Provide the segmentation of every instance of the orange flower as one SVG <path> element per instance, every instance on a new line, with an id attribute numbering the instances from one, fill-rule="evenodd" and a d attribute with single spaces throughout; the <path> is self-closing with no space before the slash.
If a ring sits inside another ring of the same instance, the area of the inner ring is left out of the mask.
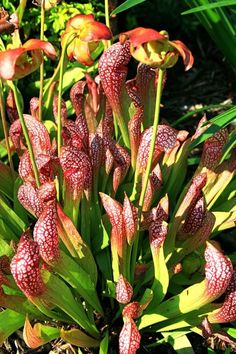
<path id="1" fill-rule="evenodd" d="M 82 64 L 89 66 L 93 64 L 94 62 L 92 55 L 99 44 L 99 41 L 111 39 L 112 34 L 109 28 L 104 24 L 98 22 L 94 20 L 94 15 L 91 14 L 87 15 L 77 15 L 75 16 L 67 22 L 66 29 L 62 37 L 62 46 L 66 45 L 67 41 L 69 41 L 69 36 L 75 35 L 75 39 L 68 45 L 67 49 L 67 53 L 70 60 L 73 58 Z"/>
<path id="2" fill-rule="evenodd" d="M 30 39 L 22 45 L 22 47 L 7 50 L 0 53 L 0 78 L 7 80 L 13 80 L 22 78 L 28 75 L 34 71 L 39 67 L 42 62 L 43 58 L 43 52 L 51 59 L 56 59 L 56 53 L 54 47 L 48 42 L 37 39 Z"/>
<path id="3" fill-rule="evenodd" d="M 130 40 L 130 50 L 133 57 L 142 63 L 155 67 L 163 69 L 166 69 L 174 66 L 177 61 L 179 56 L 183 57 L 183 61 L 185 66 L 185 70 L 189 70 L 193 66 L 194 59 L 190 50 L 179 40 L 169 41 L 168 34 L 166 31 L 159 32 L 155 30 L 148 28 L 139 27 L 130 31 L 120 34 L 120 42 L 123 43 L 128 39 Z"/>

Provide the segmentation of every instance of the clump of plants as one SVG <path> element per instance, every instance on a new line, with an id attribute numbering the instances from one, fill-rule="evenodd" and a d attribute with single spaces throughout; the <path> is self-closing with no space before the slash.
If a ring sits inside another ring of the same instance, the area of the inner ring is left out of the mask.
<path id="1" fill-rule="evenodd" d="M 173 129 L 166 121 L 160 121 L 161 96 L 169 70 L 181 56 L 186 70 L 191 69 L 194 60 L 190 50 L 179 40 L 170 40 L 166 31 L 139 28 L 120 34 L 118 42 L 112 44 L 112 34 L 108 26 L 96 21 L 93 15 L 76 15 L 68 21 L 61 40 L 62 48 L 58 66 L 52 78 L 45 85 L 41 74 L 39 98 L 35 96 L 30 103 L 30 114 L 25 114 L 17 82 L 43 65 L 43 55 L 56 60 L 56 52 L 52 44 L 41 39 L 30 39 L 22 45 L 16 24 L 17 18 L 9 18 L 5 12 L 1 19 L 12 24 L 12 46 L 0 52 L 1 102 L 1 114 L 5 137 L 6 155 L 0 166 L 0 285 L 0 339 L 1 343 L 19 328 L 23 327 L 23 337 L 29 348 L 36 348 L 58 338 L 80 348 L 90 348 L 92 352 L 132 354 L 167 342 L 186 345 L 187 333 L 196 332 L 218 347 L 236 349 L 233 339 L 219 328 L 219 324 L 236 321 L 235 297 L 236 291 L 235 273 L 232 262 L 222 251 L 219 243 L 213 240 L 215 235 L 235 226 L 235 151 L 225 122 L 224 126 L 201 119 L 193 136 L 184 130 Z M 70 91 L 70 117 L 63 96 L 64 80 L 68 60 L 75 60 L 85 66 L 84 78 L 73 85 Z M 204 141 L 201 158 L 194 172 L 188 165 L 188 158 L 195 146 Z M 127 81 L 128 65 L 133 56 L 138 63 L 136 77 Z M 7 117 L 11 122 L 8 134 Z M 99 54 L 98 67 L 96 72 L 96 61 Z"/>

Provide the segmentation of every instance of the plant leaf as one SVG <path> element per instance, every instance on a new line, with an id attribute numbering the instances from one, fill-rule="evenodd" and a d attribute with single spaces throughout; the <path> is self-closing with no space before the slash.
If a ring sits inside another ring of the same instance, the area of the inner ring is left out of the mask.
<path id="1" fill-rule="evenodd" d="M 6 241 L 0 238 L 0 256 L 13 256 L 13 250 L 8 244 Z"/>
<path id="2" fill-rule="evenodd" d="M 174 337 L 173 347 L 178 354 L 194 354 L 195 352 L 193 350 L 190 342 L 186 335 L 183 335 L 183 336 L 175 338 Z"/>
<path id="3" fill-rule="evenodd" d="M 15 212 L 22 220 L 24 222 L 27 224 L 28 224 L 28 220 L 27 213 L 25 209 L 21 204 L 17 196 L 19 187 L 23 184 L 23 182 L 21 178 L 19 177 L 15 180 L 14 187 L 14 193 L 13 197 L 14 209 Z"/>
<path id="4" fill-rule="evenodd" d="M 109 339 L 109 333 L 110 332 L 106 331 L 105 335 L 100 344 L 99 354 L 106 354 L 108 353 Z"/>
<path id="5" fill-rule="evenodd" d="M 199 6 L 196 7 L 186 11 L 182 12 L 181 15 L 185 15 L 202 11 L 207 10 L 213 9 L 221 7 L 228 6 L 236 5 L 236 1 L 234 0 L 223 0 L 221 1 L 220 1 L 212 3 Z"/>
<path id="6" fill-rule="evenodd" d="M 112 12 L 110 15 L 112 16 L 122 12 L 137 5 L 146 1 L 147 0 L 128 0 L 126 1 L 119 6 L 114 10 Z"/>
<path id="7" fill-rule="evenodd" d="M 233 106 L 230 104 L 213 104 L 211 105 L 207 105 L 197 109 L 192 110 L 183 115 L 174 122 L 171 124 L 173 128 L 174 127 L 186 120 L 192 116 L 198 113 L 207 112 L 205 111 L 222 108 L 230 108 Z"/>
<path id="8" fill-rule="evenodd" d="M 224 161 L 229 154 L 236 145 L 236 130 L 234 130 L 230 135 L 228 141 L 225 145 L 223 149 L 223 151 L 221 161 L 220 163 Z"/>
<path id="9" fill-rule="evenodd" d="M 223 113 L 218 115 L 207 122 L 205 123 L 207 124 L 211 123 L 211 126 L 202 134 L 195 140 L 191 143 L 189 148 L 191 150 L 195 147 L 209 138 L 218 131 L 222 128 L 227 126 L 229 124 L 235 119 L 236 115 L 236 107 L 234 107 L 230 109 Z"/>
<path id="10" fill-rule="evenodd" d="M 57 205 L 57 210 L 60 221 L 62 227 L 59 227 L 58 232 L 64 243 L 68 249 L 71 255 L 76 258 L 77 263 L 89 274 L 94 284 L 96 284 L 97 280 L 97 270 L 95 262 L 92 253 L 90 249 L 83 240 L 72 222 L 68 217 L 63 211 L 59 205 Z"/>
<path id="11" fill-rule="evenodd" d="M 25 316 L 19 313 L 9 309 L 0 312 L 0 344 L 1 344 L 13 333 L 24 325 L 25 317 Z"/>
<path id="12" fill-rule="evenodd" d="M 12 228 L 8 227 L 4 220 L 4 214 L 2 215 L 0 215 L 0 238 L 1 238 L 8 241 L 14 240 L 16 241 L 17 239 L 16 234 L 13 232 Z"/>
<path id="13" fill-rule="evenodd" d="M 12 229 L 13 233 L 20 236 L 25 229 L 26 229 L 26 225 L 16 213 L 7 205 L 2 197 L 0 197 L 0 217 L 2 217 L 6 223 L 9 228 Z"/>
<path id="14" fill-rule="evenodd" d="M 87 348 L 94 347 L 99 347 L 100 341 L 90 337 L 84 333 L 80 330 L 75 328 L 72 329 L 68 330 L 61 329 L 60 334 L 61 338 L 67 342 L 68 342 L 73 345 L 75 345 L 79 347 L 89 347 Z"/>
<path id="15" fill-rule="evenodd" d="M 87 272 L 77 263 L 72 258 L 61 251 L 60 257 L 60 261 L 54 266 L 54 271 L 56 272 L 68 283 L 95 309 L 100 313 L 103 313 L 103 310 L 101 306 L 96 292 L 95 285 L 92 280 L 89 272 Z"/>
<path id="16" fill-rule="evenodd" d="M 0 191 L 10 199 L 12 200 L 13 198 L 13 194 L 14 180 L 10 170 L 9 166 L 4 164 L 1 162 L 0 163 Z"/>
<path id="17" fill-rule="evenodd" d="M 41 323 L 37 323 L 32 327 L 28 318 L 29 317 L 26 317 L 24 326 L 23 335 L 24 340 L 29 347 L 33 349 L 37 348 L 49 342 L 54 339 L 58 338 L 60 335 L 60 331 L 58 328 L 49 326 L 42 325 Z"/>

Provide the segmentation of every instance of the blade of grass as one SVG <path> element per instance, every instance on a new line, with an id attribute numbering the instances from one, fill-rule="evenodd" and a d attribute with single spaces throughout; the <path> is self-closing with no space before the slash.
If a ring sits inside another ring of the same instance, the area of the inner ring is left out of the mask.
<path id="1" fill-rule="evenodd" d="M 112 11 L 111 15 L 115 15 L 124 11 L 128 10 L 128 9 L 133 7 L 137 5 L 146 1 L 147 0 L 128 0 L 126 1 L 119 6 L 114 10 Z"/>
<path id="2" fill-rule="evenodd" d="M 236 48 L 236 34 L 234 26 L 226 12 L 223 8 L 217 8 L 213 9 L 208 6 L 212 4 L 207 0 L 185 0 L 185 2 L 189 7 L 193 8 L 201 6 L 207 6 L 208 8 L 204 10 L 195 13 L 199 21 L 205 28 L 223 54 L 234 71 L 236 71 L 236 50 L 233 49 Z"/>
<path id="3" fill-rule="evenodd" d="M 233 121 L 236 117 L 236 108 L 234 105 L 234 107 L 208 121 L 206 124 L 211 123 L 211 125 L 206 131 L 190 144 L 189 148 L 190 150 L 192 149 L 209 138 L 218 131 L 222 128 L 225 127 Z"/>
<path id="4" fill-rule="evenodd" d="M 179 118 L 174 122 L 173 122 L 172 126 L 174 127 L 181 123 L 185 121 L 190 117 L 198 113 L 204 112 L 207 111 L 214 109 L 225 108 L 230 108 L 234 106 L 230 104 L 213 104 L 211 105 L 207 105 L 197 109 L 192 110 L 188 112 Z"/>
<path id="5" fill-rule="evenodd" d="M 222 0 L 224 1 L 220 1 L 212 3 L 211 3 L 204 5 L 198 6 L 189 10 L 185 11 L 180 14 L 185 15 L 202 11 L 211 9 L 220 8 L 220 7 L 236 5 L 236 0 Z"/>

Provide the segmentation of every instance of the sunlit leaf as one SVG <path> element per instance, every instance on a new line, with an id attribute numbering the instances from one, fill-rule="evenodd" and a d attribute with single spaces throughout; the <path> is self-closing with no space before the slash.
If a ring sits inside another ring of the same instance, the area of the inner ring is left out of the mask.
<path id="1" fill-rule="evenodd" d="M 193 349 L 189 340 L 186 335 L 183 335 L 183 336 L 176 338 L 173 339 L 173 347 L 178 354 L 193 354 L 195 353 Z"/>
<path id="2" fill-rule="evenodd" d="M 75 345 L 79 347 L 89 347 L 87 348 L 94 347 L 98 347 L 100 343 L 99 341 L 91 337 L 90 337 L 80 330 L 75 328 L 68 330 L 61 329 L 60 335 L 62 339 L 71 344 Z"/>
<path id="3" fill-rule="evenodd" d="M 12 256 L 13 255 L 13 251 L 12 249 L 6 241 L 0 238 L 0 256 L 4 256 L 4 255 L 8 256 Z"/>
<path id="4" fill-rule="evenodd" d="M 229 329 L 224 328 L 224 329 L 227 333 L 228 334 L 232 337 L 236 339 L 236 329 L 234 328 L 227 328 Z"/>

